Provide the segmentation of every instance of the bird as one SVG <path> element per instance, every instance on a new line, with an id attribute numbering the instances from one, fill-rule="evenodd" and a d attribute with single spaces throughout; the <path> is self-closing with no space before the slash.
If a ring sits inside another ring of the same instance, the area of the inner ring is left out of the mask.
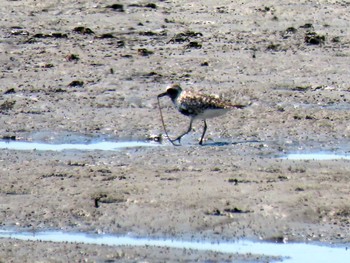
<path id="1" fill-rule="evenodd" d="M 189 117 L 190 121 L 188 129 L 183 133 L 173 140 L 168 139 L 174 144 L 177 140 L 180 145 L 181 141 L 181 138 L 190 132 L 191 132 L 192 128 L 193 121 L 197 119 L 203 120 L 204 125 L 202 135 L 199 142 L 200 145 L 203 145 L 203 141 L 205 134 L 207 130 L 207 119 L 217 117 L 222 115 L 233 109 L 240 109 L 246 107 L 243 105 L 236 105 L 224 100 L 220 99 L 218 96 L 205 94 L 189 90 L 183 90 L 179 84 L 175 83 L 168 86 L 165 92 L 158 95 L 158 99 L 165 96 L 169 97 L 173 103 L 176 109 L 182 114 Z"/>

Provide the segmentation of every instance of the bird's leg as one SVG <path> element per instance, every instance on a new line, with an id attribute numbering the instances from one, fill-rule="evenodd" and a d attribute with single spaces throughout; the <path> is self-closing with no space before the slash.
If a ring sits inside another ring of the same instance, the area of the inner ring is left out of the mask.
<path id="1" fill-rule="evenodd" d="M 206 120 L 203 120 L 204 124 L 204 128 L 203 131 L 201 138 L 199 142 L 200 145 L 203 145 L 203 139 L 207 129 L 207 125 Z"/>
<path id="2" fill-rule="evenodd" d="M 192 126 L 193 120 L 191 117 L 190 124 L 187 131 L 176 138 L 177 139 L 172 140 L 174 143 L 174 141 L 178 141 L 180 143 L 182 137 L 187 134 L 192 130 Z"/>

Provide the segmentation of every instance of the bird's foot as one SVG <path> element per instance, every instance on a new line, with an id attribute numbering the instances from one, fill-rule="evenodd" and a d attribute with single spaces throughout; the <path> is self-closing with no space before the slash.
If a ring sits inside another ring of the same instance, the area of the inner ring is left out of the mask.
<path id="1" fill-rule="evenodd" d="M 171 143 L 175 146 L 181 146 L 181 138 L 177 138 L 173 140 L 170 140 Z M 177 144 L 174 142 L 179 142 Z"/>

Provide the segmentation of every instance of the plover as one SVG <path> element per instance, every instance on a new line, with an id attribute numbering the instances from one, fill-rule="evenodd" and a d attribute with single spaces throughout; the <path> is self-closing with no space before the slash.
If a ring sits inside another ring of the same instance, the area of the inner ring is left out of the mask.
<path id="1" fill-rule="evenodd" d="M 172 84 L 167 88 L 166 92 L 159 94 L 158 98 L 166 96 L 170 97 L 176 108 L 179 112 L 186 116 L 190 117 L 190 123 L 188 129 L 182 134 L 173 140 L 169 139 L 172 143 L 176 141 L 181 142 L 181 138 L 192 130 L 192 124 L 194 120 L 198 119 L 203 120 L 204 124 L 204 128 L 199 144 L 202 145 L 203 141 L 207 128 L 206 119 L 217 117 L 222 115 L 235 108 L 242 108 L 246 106 L 240 105 L 235 105 L 221 99 L 216 96 L 204 94 L 192 91 L 182 90 L 179 84 Z"/>

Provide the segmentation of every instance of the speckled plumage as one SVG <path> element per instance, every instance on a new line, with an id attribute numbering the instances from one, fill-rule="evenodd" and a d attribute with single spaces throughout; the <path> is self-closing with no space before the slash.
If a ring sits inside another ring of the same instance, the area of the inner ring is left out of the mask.
<path id="1" fill-rule="evenodd" d="M 205 119 L 219 116 L 225 113 L 233 108 L 231 104 L 216 97 L 215 96 L 198 93 L 191 91 L 182 91 L 178 97 L 174 102 L 176 108 L 183 114 L 191 117 L 197 119 Z"/>
<path id="2" fill-rule="evenodd" d="M 182 137 L 191 131 L 192 127 L 192 123 L 194 119 L 200 119 L 204 121 L 204 128 L 202 136 L 199 143 L 202 144 L 205 133 L 207 128 L 206 119 L 220 116 L 224 114 L 230 110 L 236 108 L 241 108 L 244 106 L 238 105 L 234 105 L 215 96 L 211 95 L 204 94 L 196 92 L 183 90 L 178 84 L 172 84 L 167 88 L 166 92 L 158 95 L 158 97 L 169 96 L 177 109 L 181 113 L 191 118 L 190 125 L 187 131 L 175 139 L 174 141 L 180 141 Z"/>

